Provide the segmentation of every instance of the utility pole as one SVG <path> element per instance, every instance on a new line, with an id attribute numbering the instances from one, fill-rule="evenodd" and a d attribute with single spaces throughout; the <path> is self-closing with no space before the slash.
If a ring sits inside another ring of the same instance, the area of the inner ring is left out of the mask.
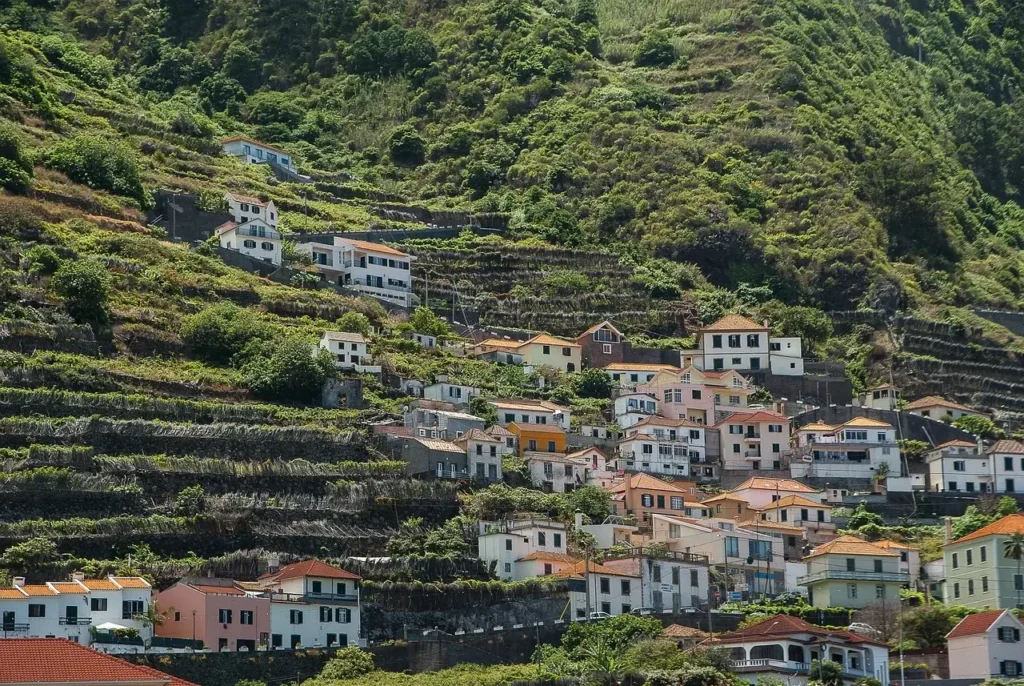
<path id="1" fill-rule="evenodd" d="M 585 548 L 585 568 L 584 572 L 585 590 L 585 620 L 589 622 L 591 615 L 591 604 L 589 578 L 589 564 L 591 552 L 589 541 Z"/>

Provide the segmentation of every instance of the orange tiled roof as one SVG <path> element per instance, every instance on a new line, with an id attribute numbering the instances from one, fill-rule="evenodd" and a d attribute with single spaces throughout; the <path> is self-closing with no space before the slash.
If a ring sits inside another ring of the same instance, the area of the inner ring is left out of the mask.
<path id="1" fill-rule="evenodd" d="M 584 578 L 586 572 L 593 574 L 601 574 L 614 576 L 634 577 L 638 575 L 625 571 L 621 571 L 595 562 L 590 562 L 589 565 L 584 561 L 578 561 L 569 568 L 558 571 L 552 575 L 556 576 L 570 578 Z"/>
<path id="2" fill-rule="evenodd" d="M 803 559 L 829 554 L 860 555 L 879 557 L 899 557 L 895 553 L 853 536 L 846 535 L 838 537 L 814 549 L 812 553 L 808 555 Z"/>
<path id="3" fill-rule="evenodd" d="M 784 523 L 755 519 L 737 523 L 737 526 L 746 529 L 752 529 L 756 530 L 761 528 L 779 530 L 802 534 L 805 532 L 802 528 L 789 525 Z"/>
<path id="4" fill-rule="evenodd" d="M 57 592 L 45 585 L 25 585 L 20 588 L 29 596 L 52 596 L 57 595 Z"/>
<path id="5" fill-rule="evenodd" d="M 811 507 L 831 509 L 831 506 L 815 502 L 799 495 L 788 495 L 780 499 L 761 509 L 766 510 L 775 509 L 781 507 L 799 506 L 800 507 Z"/>
<path id="6" fill-rule="evenodd" d="M 986 452 L 989 454 L 995 454 L 999 453 L 1008 454 L 1024 454 L 1024 443 L 1016 440 L 1008 439 L 1002 439 L 994 443 Z"/>
<path id="7" fill-rule="evenodd" d="M 944 399 L 938 396 L 928 396 L 908 403 L 904 409 L 911 410 L 933 407 L 940 407 L 956 409 L 963 411 L 981 414 L 983 414 L 974 409 L 958 403 Z"/>
<path id="8" fill-rule="evenodd" d="M 570 341 L 545 334 L 539 334 L 521 344 L 524 345 L 534 344 L 551 345 L 566 347 L 574 347 L 579 348 L 581 346 L 573 341 Z"/>
<path id="9" fill-rule="evenodd" d="M 89 590 L 100 591 L 115 591 L 120 589 L 120 586 L 108 579 L 86 579 L 82 582 Z"/>
<path id="10" fill-rule="evenodd" d="M 952 638 L 957 638 L 986 633 L 997 620 L 1008 610 L 996 609 L 968 615 L 961 620 L 947 635 L 947 639 Z"/>
<path id="11" fill-rule="evenodd" d="M 809 424 L 802 426 L 797 429 L 799 431 L 835 431 L 839 426 L 831 425 L 820 421 L 816 421 Z"/>
<path id="12" fill-rule="evenodd" d="M 836 427 L 836 429 L 849 426 L 856 427 L 894 428 L 891 424 L 883 421 L 871 419 L 867 417 L 856 417 Z"/>
<path id="13" fill-rule="evenodd" d="M 21 599 L 27 596 L 15 587 L 11 588 L 0 588 L 0 599 Z"/>
<path id="14" fill-rule="evenodd" d="M 984 527 L 953 542 L 953 544 L 976 539 L 991 535 L 1009 535 L 1015 533 L 1020 533 L 1024 534 L 1024 513 L 1015 513 L 1002 518 Z"/>
<path id="15" fill-rule="evenodd" d="M 677 373 L 681 372 L 680 368 L 673 365 L 655 363 L 649 364 L 616 362 L 618 363 L 611 363 L 601 368 L 603 371 L 648 371 L 653 370 Z"/>
<path id="16" fill-rule="evenodd" d="M 169 686 L 197 686 L 191 683 L 147 667 L 130 663 L 113 656 L 98 652 L 65 639 L 16 638 L 10 639 L 0 639 L 0 684 L 37 684 L 44 683 L 65 684 L 86 683 L 111 685 L 148 683 Z"/>
<path id="17" fill-rule="evenodd" d="M 277 573 L 263 575 L 259 578 L 278 582 L 290 579 L 309 576 L 327 578 L 360 580 L 360 576 L 340 568 L 327 564 L 315 559 L 310 559 L 282 567 Z"/>
<path id="18" fill-rule="evenodd" d="M 788 425 L 789 420 L 786 416 L 764 410 L 759 410 L 755 411 L 746 411 L 736 412 L 715 424 L 716 427 L 731 423 L 754 422 L 754 423 L 767 422 L 779 422 Z"/>
<path id="19" fill-rule="evenodd" d="M 765 331 L 769 328 L 742 315 L 734 314 L 728 314 L 700 330 L 703 331 Z"/>
<path id="20" fill-rule="evenodd" d="M 806 485 L 791 479 L 776 479 L 760 477 L 752 477 L 730 491 L 733 492 L 749 488 L 753 489 L 764 490 L 797 492 L 810 493 L 817 493 L 818 491 Z"/>
<path id="21" fill-rule="evenodd" d="M 409 257 L 408 254 L 382 244 L 341 237 L 347 243 L 358 249 L 386 254 L 403 257 Z"/>
<path id="22" fill-rule="evenodd" d="M 823 639 L 838 638 L 853 643 L 868 643 L 876 645 L 885 645 L 885 644 L 847 630 L 827 630 L 799 618 L 786 615 L 775 615 L 750 626 L 709 639 L 708 643 L 742 643 L 765 638 L 782 637 L 797 634 L 809 634 Z"/>
<path id="23" fill-rule="evenodd" d="M 563 434 L 566 432 L 560 426 L 556 425 L 529 423 L 518 424 L 516 421 L 509 424 L 510 431 L 513 426 L 520 432 L 531 433 L 544 433 Z"/>
<path id="24" fill-rule="evenodd" d="M 85 594 L 89 592 L 89 589 L 84 587 L 76 582 L 51 582 L 49 585 L 55 590 L 61 594 Z"/>
<path id="25" fill-rule="evenodd" d="M 630 477 L 630 488 L 635 489 L 662 490 L 685 493 L 686 491 L 670 483 L 661 480 L 648 474 L 640 472 Z M 609 487 L 609 492 L 624 492 L 626 487 L 624 481 Z"/>
<path id="26" fill-rule="evenodd" d="M 971 442 L 960 440 L 951 440 L 938 445 L 930 449 L 930 451 L 935 451 L 950 447 L 959 447 L 976 448 L 977 444 Z"/>
<path id="27" fill-rule="evenodd" d="M 143 589 L 151 588 L 151 584 L 141 577 L 110 577 L 116 584 L 122 588 Z"/>
<path id="28" fill-rule="evenodd" d="M 561 553 L 542 551 L 534 551 L 516 561 L 544 561 L 557 562 L 572 565 L 580 561 L 577 558 Z"/>
<path id="29" fill-rule="evenodd" d="M 913 545 L 890 540 L 882 540 L 873 542 L 874 545 L 886 549 L 896 549 L 919 550 L 918 546 Z"/>
<path id="30" fill-rule="evenodd" d="M 246 203 L 263 207 L 267 206 L 266 202 L 257 197 L 239 194 L 229 191 L 228 195 L 234 200 L 241 203 Z"/>

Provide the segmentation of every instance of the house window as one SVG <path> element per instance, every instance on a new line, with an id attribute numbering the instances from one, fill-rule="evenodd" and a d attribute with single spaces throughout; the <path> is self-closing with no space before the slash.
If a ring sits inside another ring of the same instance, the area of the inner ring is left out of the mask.
<path id="1" fill-rule="evenodd" d="M 968 583 L 968 595 L 974 595 L 974 580 L 969 578 Z"/>
<path id="2" fill-rule="evenodd" d="M 97 598 L 95 597 L 90 599 L 90 603 L 91 611 L 98 612 L 103 612 L 107 611 L 108 605 L 108 599 L 104 598 Z"/>
<path id="3" fill-rule="evenodd" d="M 272 634 L 271 639 L 271 646 L 275 648 L 281 648 L 283 645 L 283 636 L 280 634 Z"/>
<path id="4" fill-rule="evenodd" d="M 684 506 L 684 502 L 683 497 L 679 496 L 671 496 L 670 499 L 670 508 L 674 510 L 681 510 Z"/>
<path id="5" fill-rule="evenodd" d="M 311 581 L 311 593 L 322 593 L 322 581 Z"/>
<path id="6" fill-rule="evenodd" d="M 31 604 L 31 602 L 28 606 L 28 616 L 31 618 L 40 618 L 45 617 L 45 613 L 46 607 L 44 604 Z"/>
<path id="7" fill-rule="evenodd" d="M 122 619 L 131 619 L 138 615 L 145 613 L 144 601 L 138 600 L 136 601 L 122 601 Z"/>
<path id="8" fill-rule="evenodd" d="M 272 243 L 268 242 L 262 242 L 261 244 L 261 248 L 262 250 L 267 252 L 271 252 L 274 250 L 274 246 Z"/>
<path id="9" fill-rule="evenodd" d="M 604 576 L 599 579 L 600 587 L 600 594 L 610 594 L 610 580 Z"/>
<path id="10" fill-rule="evenodd" d="M 242 610 L 240 613 L 240 624 L 245 625 L 252 625 L 254 618 L 254 612 L 250 610 L 251 611 Z"/>
<path id="11" fill-rule="evenodd" d="M 987 558 L 987 549 L 984 545 L 980 547 L 980 561 L 982 562 L 986 562 Z"/>
<path id="12" fill-rule="evenodd" d="M 244 240 L 243 243 L 243 247 L 251 249 L 255 249 L 256 245 L 256 242 L 252 240 Z"/>
<path id="13" fill-rule="evenodd" d="M 988 592 L 989 588 L 988 587 L 988 577 L 986 577 L 988 576 L 982 577 L 982 592 Z"/>
<path id="14" fill-rule="evenodd" d="M 549 563 L 545 563 L 544 566 L 544 575 L 551 575 L 553 570 L 552 565 Z"/>
<path id="15" fill-rule="evenodd" d="M 738 537 L 727 536 L 725 539 L 725 553 L 727 557 L 739 557 L 739 541 Z"/>
<path id="16" fill-rule="evenodd" d="M 218 638 L 218 651 L 222 652 L 228 649 L 228 638 Z"/>
<path id="17" fill-rule="evenodd" d="M 722 335 L 712 335 L 712 348 L 722 348 Z"/>
<path id="18" fill-rule="evenodd" d="M 346 608 L 335 608 L 335 622 L 338 623 L 346 623 L 346 624 L 351 622 L 351 610 Z"/>
<path id="19" fill-rule="evenodd" d="M 528 450 L 532 451 L 536 451 L 537 449 L 536 439 L 530 439 L 528 442 Z"/>
<path id="20" fill-rule="evenodd" d="M 741 338 L 740 335 L 734 334 L 728 336 L 728 347 L 732 348 L 736 348 L 740 347 L 740 342 Z"/>
<path id="21" fill-rule="evenodd" d="M 882 573 L 883 569 L 883 564 L 881 560 L 874 560 L 874 569 L 875 573 Z"/>
<path id="22" fill-rule="evenodd" d="M 507 573 L 511 573 L 511 563 L 505 563 L 504 566 L 504 572 Z"/>
<path id="23" fill-rule="evenodd" d="M 571 348 L 567 347 L 563 347 L 562 350 L 562 355 L 565 356 L 571 356 Z"/>
<path id="24" fill-rule="evenodd" d="M 956 569 L 960 566 L 959 565 L 958 553 L 953 553 L 952 556 L 952 566 L 955 570 Z"/>
<path id="25" fill-rule="evenodd" d="M 1022 666 L 1020 662 L 1014 661 L 1001 661 L 1000 666 L 1001 674 L 1008 676 L 1017 676 L 1021 674 L 1022 670 Z"/>
<path id="26" fill-rule="evenodd" d="M 690 586 L 695 587 L 699 586 L 699 577 L 698 570 L 694 569 L 690 569 Z"/>
<path id="27" fill-rule="evenodd" d="M 653 507 L 653 496 L 650 494 L 641 494 L 641 503 L 643 507 Z"/>
<path id="28" fill-rule="evenodd" d="M 875 591 L 876 593 L 876 599 L 885 599 L 885 585 L 876 585 Z"/>
<path id="29" fill-rule="evenodd" d="M 848 584 L 848 597 L 852 599 L 857 598 L 857 584 Z"/>
<path id="30" fill-rule="evenodd" d="M 759 347 L 759 334 L 747 334 L 747 346 L 753 348 Z"/>
<path id="31" fill-rule="evenodd" d="M 544 355 L 549 355 L 550 353 L 550 347 L 549 345 L 545 345 L 542 347 L 542 351 Z"/>
<path id="32" fill-rule="evenodd" d="M 553 534 L 553 546 L 556 548 L 560 548 L 562 544 L 561 539 L 561 534 L 557 532 Z"/>
<path id="33" fill-rule="evenodd" d="M 846 567 L 847 571 L 855 571 L 855 558 L 846 558 Z"/>
<path id="34" fill-rule="evenodd" d="M 290 610 L 290 624 L 294 625 L 298 625 L 303 623 L 303 611 L 299 610 Z"/>
<path id="35" fill-rule="evenodd" d="M 603 344 L 602 347 L 602 353 L 608 355 L 606 354 L 611 354 L 612 350 L 612 348 L 610 344 Z"/>
<path id="36" fill-rule="evenodd" d="M 970 567 L 973 563 L 973 550 L 969 548 L 966 552 L 966 564 Z"/>
<path id="37" fill-rule="evenodd" d="M 556 449 L 556 445 L 555 441 L 548 441 L 547 448 L 548 452 L 554 452 Z M 567 476 L 571 476 L 571 466 L 566 466 Z"/>
<path id="38" fill-rule="evenodd" d="M 954 583 L 954 598 L 960 598 L 961 593 L 960 592 L 960 584 L 958 583 Z"/>
<path id="39" fill-rule="evenodd" d="M 998 640 L 1004 642 L 1019 642 L 1021 639 L 1021 634 L 1020 629 L 1013 627 L 999 627 L 997 631 Z"/>
<path id="40" fill-rule="evenodd" d="M 219 623 L 226 624 L 232 624 L 232 610 L 228 609 L 219 609 L 218 614 L 218 619 Z"/>

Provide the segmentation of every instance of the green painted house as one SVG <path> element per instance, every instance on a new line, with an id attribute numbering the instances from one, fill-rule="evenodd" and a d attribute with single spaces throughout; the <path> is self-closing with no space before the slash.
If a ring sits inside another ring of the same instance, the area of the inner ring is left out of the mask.
<path id="1" fill-rule="evenodd" d="M 948 544 L 944 548 L 945 576 L 945 603 L 979 609 L 1007 609 L 1024 606 L 1024 560 L 1016 560 L 1005 556 L 1005 544 L 1013 534 L 1024 534 L 1024 514 L 1019 513 L 1007 516 L 981 529 Z"/>

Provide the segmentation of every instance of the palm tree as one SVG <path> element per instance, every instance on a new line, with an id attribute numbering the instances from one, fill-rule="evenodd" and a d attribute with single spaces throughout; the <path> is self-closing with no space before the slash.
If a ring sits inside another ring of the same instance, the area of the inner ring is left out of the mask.
<path id="1" fill-rule="evenodd" d="M 1009 538 L 1004 542 L 1003 550 L 1003 554 L 1005 558 L 1016 560 L 1017 564 L 1017 577 L 1021 577 L 1021 567 L 1024 560 L 1024 533 L 1017 532 L 1010 534 Z M 1021 585 L 1017 585 L 1015 579 L 1015 584 L 1017 593 L 1016 606 L 1021 608 Z"/>

